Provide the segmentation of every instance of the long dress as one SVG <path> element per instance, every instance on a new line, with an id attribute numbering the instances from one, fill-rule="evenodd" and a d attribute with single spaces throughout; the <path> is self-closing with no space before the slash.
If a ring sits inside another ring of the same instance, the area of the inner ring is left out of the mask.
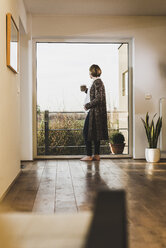
<path id="1" fill-rule="evenodd" d="M 108 134 L 107 117 L 106 98 L 105 91 L 105 87 L 101 79 L 99 78 L 95 80 L 94 81 L 90 90 L 90 102 L 86 104 L 85 105 L 86 109 L 90 109 L 89 114 L 89 123 L 88 136 L 88 140 L 108 140 Z"/>

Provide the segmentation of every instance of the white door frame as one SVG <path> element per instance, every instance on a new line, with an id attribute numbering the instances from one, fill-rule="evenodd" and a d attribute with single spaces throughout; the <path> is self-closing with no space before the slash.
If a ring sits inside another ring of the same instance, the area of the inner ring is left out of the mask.
<path id="1" fill-rule="evenodd" d="M 82 157 L 82 155 L 75 155 L 69 156 L 59 155 L 61 156 L 53 155 L 46 155 L 38 156 L 37 153 L 37 141 L 36 126 L 37 122 L 36 117 L 37 95 L 37 73 L 36 75 L 37 69 L 36 44 L 37 42 L 41 42 L 68 43 L 89 43 L 104 44 L 123 43 L 128 43 L 128 47 L 129 69 L 129 92 L 128 97 L 129 107 L 128 112 L 129 110 L 129 117 L 128 115 L 129 120 L 128 124 L 129 130 L 129 144 L 128 150 L 129 148 L 129 154 L 125 155 L 102 155 L 101 158 L 131 158 L 133 155 L 133 145 L 134 141 L 133 134 L 133 126 L 134 114 L 134 110 L 133 106 L 134 102 L 133 81 L 134 81 L 133 76 L 133 70 L 134 66 L 133 65 L 134 45 L 134 41 L 131 37 L 131 39 L 120 39 L 103 38 L 90 38 L 64 37 L 60 37 L 52 39 L 48 38 L 37 38 L 33 39 L 32 44 L 32 59 L 33 81 L 33 134 L 33 159 L 55 159 L 55 158 L 59 159 L 78 158 Z"/>

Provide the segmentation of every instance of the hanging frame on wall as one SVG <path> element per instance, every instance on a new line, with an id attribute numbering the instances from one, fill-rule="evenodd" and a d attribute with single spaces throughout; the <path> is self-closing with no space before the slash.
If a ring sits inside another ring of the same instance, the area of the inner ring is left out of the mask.
<path id="1" fill-rule="evenodd" d="M 18 63 L 19 53 L 19 31 L 15 22 L 11 14 L 9 13 L 8 12 L 6 16 L 7 26 L 7 65 L 13 72 L 18 73 L 18 69 L 19 67 Z"/>

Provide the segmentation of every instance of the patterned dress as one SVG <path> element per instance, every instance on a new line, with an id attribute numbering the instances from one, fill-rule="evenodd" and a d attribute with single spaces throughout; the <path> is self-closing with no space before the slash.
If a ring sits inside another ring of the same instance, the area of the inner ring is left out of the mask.
<path id="1" fill-rule="evenodd" d="M 93 83 L 90 90 L 90 102 L 86 104 L 85 105 L 86 109 L 90 109 L 89 114 L 89 123 L 88 136 L 88 140 L 108 140 L 108 135 L 107 118 L 106 99 L 105 92 L 105 88 L 103 83 L 101 79 L 96 79 Z"/>

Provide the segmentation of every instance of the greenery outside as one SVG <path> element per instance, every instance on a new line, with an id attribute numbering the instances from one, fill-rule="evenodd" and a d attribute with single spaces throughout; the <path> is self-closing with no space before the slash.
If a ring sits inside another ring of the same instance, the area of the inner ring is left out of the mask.
<path id="1" fill-rule="evenodd" d="M 84 112 L 77 113 L 77 112 L 70 113 L 60 112 L 56 113 L 51 111 L 49 114 L 48 144 L 48 149 L 46 154 L 45 137 L 45 126 L 44 113 L 38 107 L 37 116 L 37 151 L 38 155 L 82 155 L 87 153 L 86 152 L 83 135 L 83 128 L 86 115 Z M 109 141 L 101 141 L 101 154 L 110 154 Z M 108 118 L 108 123 L 109 137 L 111 136 L 112 132 L 115 132 L 111 128 L 112 123 L 110 122 L 110 118 Z"/>

